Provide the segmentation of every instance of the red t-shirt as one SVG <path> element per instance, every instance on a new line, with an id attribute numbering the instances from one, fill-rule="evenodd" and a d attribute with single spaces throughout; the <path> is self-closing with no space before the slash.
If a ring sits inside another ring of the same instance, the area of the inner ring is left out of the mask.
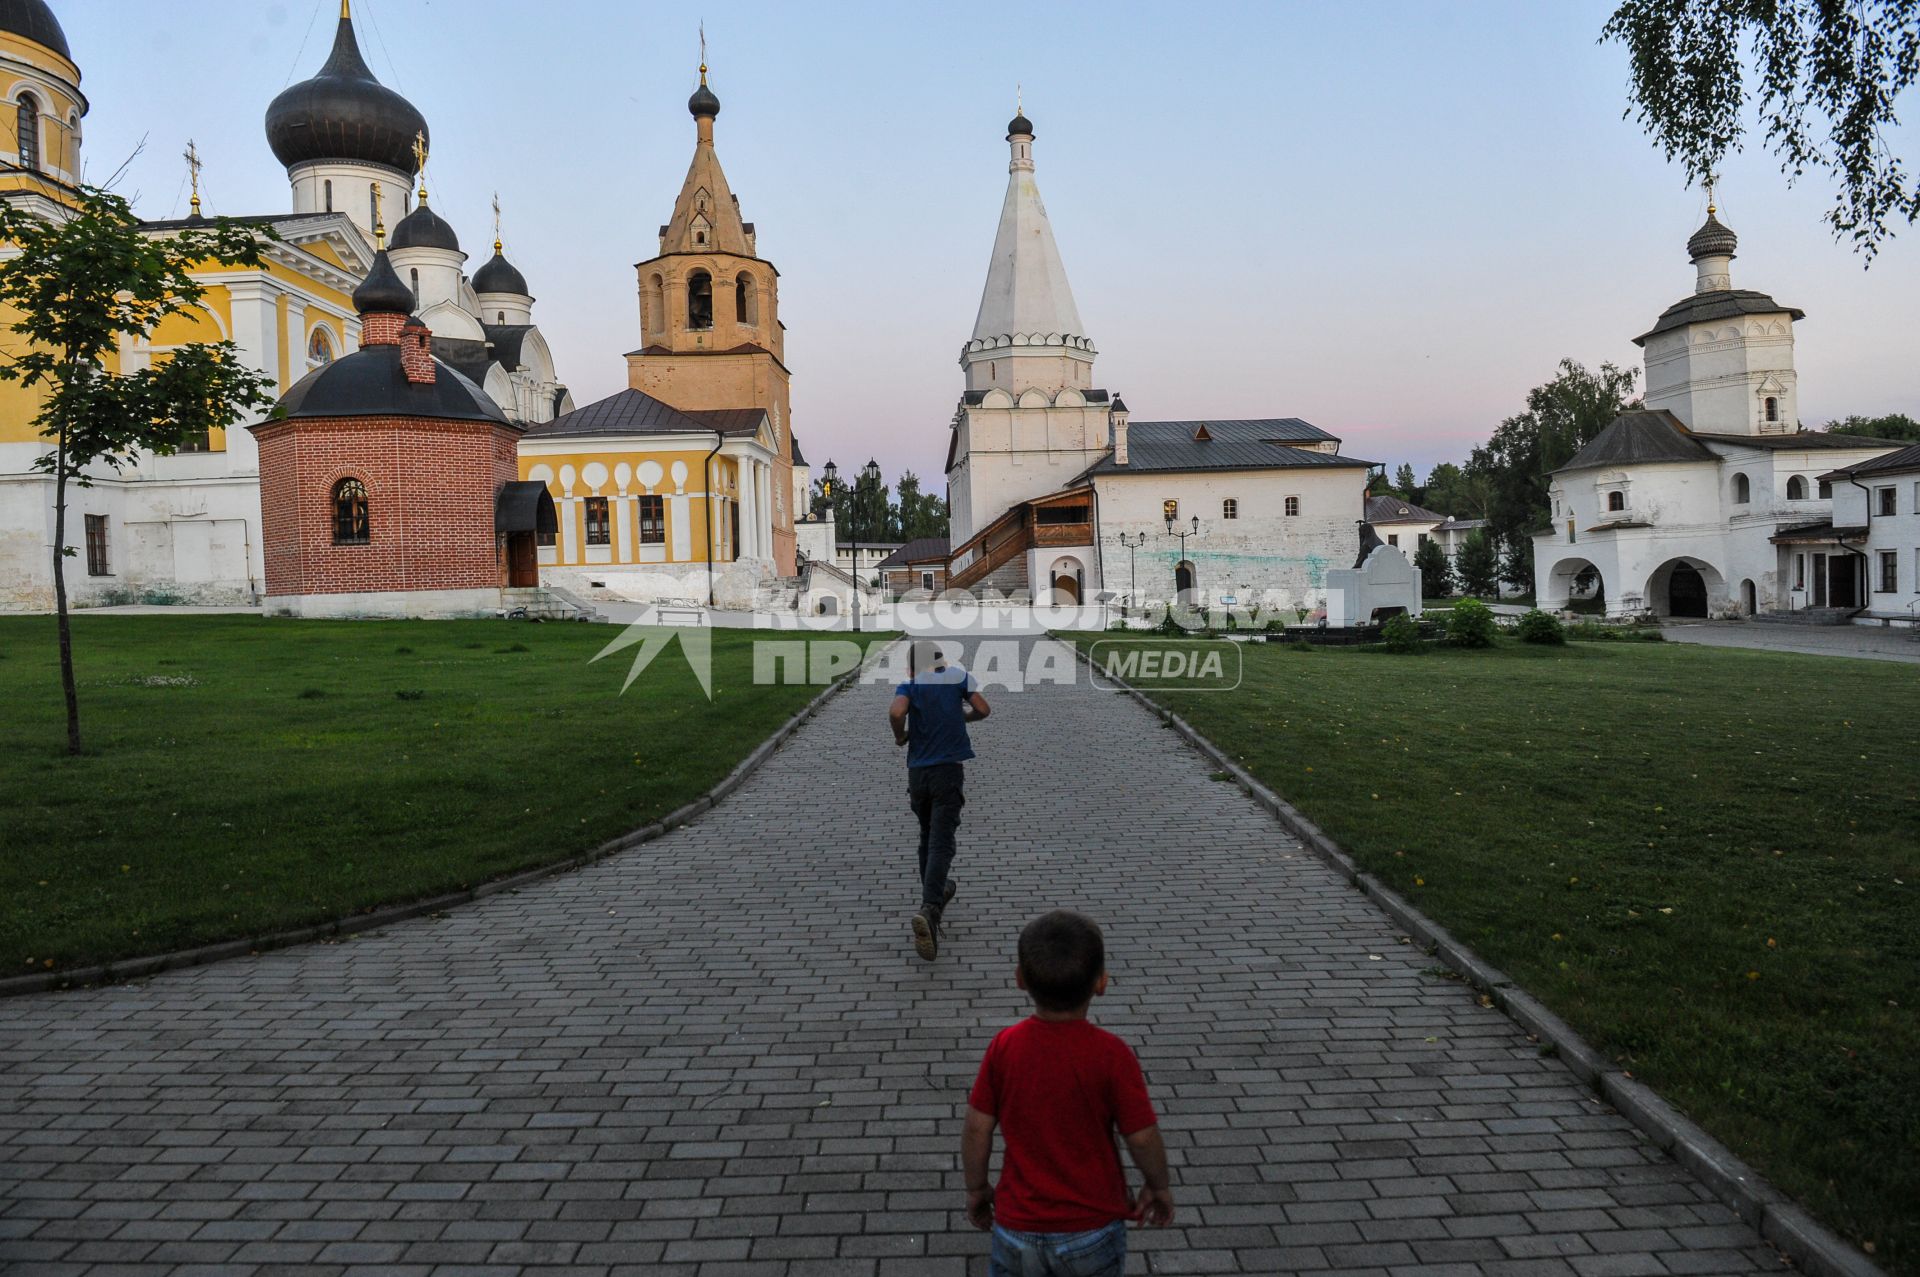
<path id="1" fill-rule="evenodd" d="M 998 1119 L 1006 1148 L 995 1200 L 995 1221 L 1015 1231 L 1050 1233 L 1089 1231 L 1130 1216 L 1132 1209 L 1113 1131 L 1129 1136 L 1158 1122 L 1135 1054 L 1123 1040 L 1085 1020 L 1047 1021 L 1034 1017 L 1002 1030 L 989 1045 L 968 1100 L 970 1107 Z"/>

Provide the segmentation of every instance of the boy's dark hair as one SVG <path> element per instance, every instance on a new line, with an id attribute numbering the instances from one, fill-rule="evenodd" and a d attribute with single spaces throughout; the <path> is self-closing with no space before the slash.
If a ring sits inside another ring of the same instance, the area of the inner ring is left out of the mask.
<path id="1" fill-rule="evenodd" d="M 1046 1011 L 1065 1012 L 1078 1010 L 1091 1000 L 1095 986 L 1104 969 L 1104 939 L 1099 925 L 1086 915 L 1068 910 L 1054 910 L 1027 923 L 1018 940 L 1018 961 L 1028 991 L 1037 1005 Z"/>

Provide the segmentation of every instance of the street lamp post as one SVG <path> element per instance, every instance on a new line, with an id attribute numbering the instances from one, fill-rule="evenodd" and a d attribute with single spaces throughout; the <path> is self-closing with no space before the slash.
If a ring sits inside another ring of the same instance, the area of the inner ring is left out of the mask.
<path id="1" fill-rule="evenodd" d="M 1129 550 L 1129 582 L 1128 603 L 1129 607 L 1137 605 L 1137 580 L 1135 568 L 1135 552 L 1147 541 L 1147 533 L 1143 530 L 1135 534 L 1119 533 L 1120 544 Z"/>
<path id="2" fill-rule="evenodd" d="M 1200 521 L 1197 515 L 1191 518 L 1190 528 L 1180 528 L 1175 518 L 1170 514 L 1166 519 L 1166 534 L 1178 538 L 1180 545 L 1180 560 L 1187 563 L 1186 543 L 1189 537 L 1198 537 L 1200 530 Z M 1189 590 L 1197 593 L 1197 570 L 1191 570 Z"/>

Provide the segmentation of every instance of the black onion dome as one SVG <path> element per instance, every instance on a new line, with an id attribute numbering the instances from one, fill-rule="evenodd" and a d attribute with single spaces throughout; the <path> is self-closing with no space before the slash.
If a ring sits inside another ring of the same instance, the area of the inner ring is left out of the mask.
<path id="1" fill-rule="evenodd" d="M 1022 135 L 1033 136 L 1034 132 L 1032 122 L 1021 112 L 1014 117 L 1008 124 L 1008 136 Z"/>
<path id="2" fill-rule="evenodd" d="M 48 49 L 70 62 L 72 58 L 63 30 L 45 0 L 0 0 L 0 31 L 14 34 Z"/>
<path id="3" fill-rule="evenodd" d="M 286 88 L 268 106 L 265 123 L 270 148 L 286 167 L 309 161 L 332 160 L 378 164 L 412 175 L 417 169 L 413 149 L 417 135 L 428 133 L 423 115 L 401 95 L 379 83 L 360 54 L 350 18 L 341 17 L 331 54 L 316 76 Z"/>
<path id="4" fill-rule="evenodd" d="M 720 111 L 720 101 L 707 85 L 703 73 L 702 82 L 688 100 L 689 113 L 696 118 L 705 117 L 717 117 Z"/>
<path id="5" fill-rule="evenodd" d="M 495 254 L 472 276 L 472 286 L 477 294 L 507 294 L 530 295 L 525 277 L 496 249 Z"/>
<path id="6" fill-rule="evenodd" d="M 457 235 L 452 226 L 432 211 L 424 198 L 414 210 L 395 227 L 390 236 L 389 247 L 394 249 L 413 248 L 428 248 L 460 251 Z"/>
<path id="7" fill-rule="evenodd" d="M 1704 224 L 1690 237 L 1687 244 L 1690 260 L 1696 261 L 1704 257 L 1715 256 L 1732 256 L 1737 245 L 1737 237 L 1733 231 L 1718 220 L 1711 209 Z"/>
<path id="8" fill-rule="evenodd" d="M 352 298 L 357 312 L 363 315 L 375 312 L 391 312 L 410 315 L 414 308 L 414 295 L 394 270 L 386 251 L 377 253 L 369 273 L 353 293 Z"/>

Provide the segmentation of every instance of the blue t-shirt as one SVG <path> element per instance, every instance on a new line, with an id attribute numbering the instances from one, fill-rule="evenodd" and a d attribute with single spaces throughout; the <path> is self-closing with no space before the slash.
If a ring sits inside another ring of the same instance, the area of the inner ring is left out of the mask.
<path id="1" fill-rule="evenodd" d="M 962 708 L 979 687 L 978 681 L 956 663 L 942 669 L 921 671 L 896 687 L 896 695 L 908 697 L 908 766 L 912 768 L 965 761 L 973 756 Z"/>

